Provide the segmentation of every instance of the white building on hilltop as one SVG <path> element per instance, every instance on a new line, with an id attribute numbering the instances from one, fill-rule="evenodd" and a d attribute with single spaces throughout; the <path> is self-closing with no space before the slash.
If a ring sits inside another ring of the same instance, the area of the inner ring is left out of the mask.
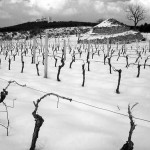
<path id="1" fill-rule="evenodd" d="M 40 19 L 36 19 L 36 22 L 41 22 L 46 21 L 49 22 L 47 23 L 52 22 L 52 18 L 50 17 L 43 17 Z"/>

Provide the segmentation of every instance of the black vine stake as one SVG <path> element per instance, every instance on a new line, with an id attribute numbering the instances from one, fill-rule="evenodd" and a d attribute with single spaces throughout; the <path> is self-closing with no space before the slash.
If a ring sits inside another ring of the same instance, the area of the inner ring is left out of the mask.
<path id="1" fill-rule="evenodd" d="M 21 56 L 21 61 L 23 61 L 23 53 Z"/>
<path id="2" fill-rule="evenodd" d="M 79 52 L 80 57 L 81 59 L 82 51 Z"/>
<path id="3" fill-rule="evenodd" d="M 130 67 L 129 66 L 128 59 L 128 54 L 126 57 L 126 68 Z"/>
<path id="4" fill-rule="evenodd" d="M 93 51 L 92 56 L 92 60 L 94 58 L 94 54 L 95 54 Z"/>
<path id="5" fill-rule="evenodd" d="M 26 49 L 24 52 L 24 53 L 26 57 L 27 52 Z"/>
<path id="6" fill-rule="evenodd" d="M 72 60 L 70 64 L 70 69 L 72 66 L 73 62 L 75 62 L 75 55 L 73 55 L 72 58 Z"/>
<path id="7" fill-rule="evenodd" d="M 55 63 L 55 67 L 57 67 L 57 60 L 58 60 L 54 55 Z"/>
<path id="8" fill-rule="evenodd" d="M 124 45 L 123 45 L 121 50 L 121 54 L 123 54 L 124 50 Z"/>
<path id="9" fill-rule="evenodd" d="M 62 55 L 61 62 L 62 64 L 58 66 L 57 81 L 61 81 L 59 77 L 62 66 L 63 68 L 64 66 L 65 65 L 63 56 Z"/>
<path id="10" fill-rule="evenodd" d="M 14 62 L 15 60 L 15 58 L 17 54 L 13 54 Z"/>
<path id="11" fill-rule="evenodd" d="M 135 63 L 140 59 L 138 58 L 142 58 L 141 55 L 140 51 L 139 53 L 138 51 L 138 56 L 135 62 Z"/>
<path id="12" fill-rule="evenodd" d="M 40 76 L 39 71 L 39 67 L 38 69 L 39 63 L 40 62 L 36 63 L 37 75 Z"/>
<path id="13" fill-rule="evenodd" d="M 90 61 L 88 61 L 88 71 L 90 71 Z"/>
<path id="14" fill-rule="evenodd" d="M 44 56 L 44 52 L 42 55 L 43 60 L 42 63 L 44 66 L 44 61 L 45 57 Z"/>
<path id="15" fill-rule="evenodd" d="M 10 70 L 11 61 L 10 57 L 8 61 L 9 63 L 9 68 L 8 69 Z"/>
<path id="16" fill-rule="evenodd" d="M 112 68 L 111 62 L 111 58 L 108 58 L 108 62 L 109 66 L 110 74 L 112 74 L 111 68 Z"/>
<path id="17" fill-rule="evenodd" d="M 106 62 L 107 55 L 104 54 L 104 64 L 105 66 Z"/>
<path id="18" fill-rule="evenodd" d="M 120 56 L 120 51 L 119 49 L 117 61 L 119 60 Z"/>
<path id="19" fill-rule="evenodd" d="M 12 48 L 11 50 L 11 56 L 12 54 Z"/>
<path id="20" fill-rule="evenodd" d="M 6 51 L 5 57 L 5 61 L 8 55 L 8 51 Z"/>
<path id="21" fill-rule="evenodd" d="M 34 58 L 32 54 L 32 59 L 31 64 L 33 64 L 33 63 Z"/>
<path id="22" fill-rule="evenodd" d="M 145 60 L 144 65 L 144 70 L 146 66 L 146 64 L 149 58 L 147 57 Z"/>
<path id="23" fill-rule="evenodd" d="M 100 56 L 100 50 L 98 50 L 98 56 Z"/>
<path id="24" fill-rule="evenodd" d="M 118 83 L 116 91 L 117 94 L 120 94 L 119 89 L 120 85 L 121 77 L 122 70 L 120 69 L 115 71 L 119 72 L 118 73 Z"/>
<path id="25" fill-rule="evenodd" d="M 89 72 L 90 70 L 90 63 L 89 58 L 90 52 L 88 52 L 87 57 L 88 69 Z"/>
<path id="26" fill-rule="evenodd" d="M 137 79 L 140 75 L 140 68 L 141 66 L 138 62 L 138 67 L 137 65 L 138 70 Z"/>
<path id="27" fill-rule="evenodd" d="M 21 73 L 23 73 L 24 67 L 24 61 L 22 59 L 22 66 Z"/>
<path id="28" fill-rule="evenodd" d="M 17 50 L 17 53 L 19 57 L 19 50 Z"/>
<path id="29" fill-rule="evenodd" d="M 83 80 L 82 85 L 84 88 L 85 80 L 85 63 L 84 65 L 83 63 L 82 68 Z"/>

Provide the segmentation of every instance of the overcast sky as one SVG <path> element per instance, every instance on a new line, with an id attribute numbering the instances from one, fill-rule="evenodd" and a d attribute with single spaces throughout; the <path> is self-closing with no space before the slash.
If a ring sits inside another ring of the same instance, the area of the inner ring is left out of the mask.
<path id="1" fill-rule="evenodd" d="M 23 23 L 29 21 L 34 21 L 37 19 L 42 17 L 42 16 L 46 17 L 50 16 L 54 21 L 84 21 L 95 22 L 99 19 L 102 18 L 106 19 L 110 18 L 114 18 L 124 23 L 131 24 L 133 23 L 131 22 L 130 22 L 126 19 L 126 15 L 124 11 L 125 7 L 128 4 L 133 3 L 137 3 L 137 2 L 143 6 L 146 11 L 146 17 L 147 17 L 144 22 L 150 23 L 150 0 L 0 0 L 0 27 L 8 26 Z"/>

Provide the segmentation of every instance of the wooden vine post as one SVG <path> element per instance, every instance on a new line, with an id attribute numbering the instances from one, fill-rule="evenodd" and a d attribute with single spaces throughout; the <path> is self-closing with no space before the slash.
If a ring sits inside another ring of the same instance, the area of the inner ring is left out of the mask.
<path id="1" fill-rule="evenodd" d="M 45 50 L 44 57 L 45 55 L 44 60 L 44 78 L 47 78 L 48 76 L 48 34 L 46 31 L 45 40 Z"/>
<path id="2" fill-rule="evenodd" d="M 110 44 L 109 38 L 107 38 L 107 57 L 109 57 L 109 53 L 110 49 L 109 42 Z"/>
<path id="3" fill-rule="evenodd" d="M 66 40 L 64 38 L 64 62 L 66 59 Z"/>
<path id="4" fill-rule="evenodd" d="M 36 36 L 34 36 L 33 41 L 33 64 L 37 63 L 36 62 Z"/>

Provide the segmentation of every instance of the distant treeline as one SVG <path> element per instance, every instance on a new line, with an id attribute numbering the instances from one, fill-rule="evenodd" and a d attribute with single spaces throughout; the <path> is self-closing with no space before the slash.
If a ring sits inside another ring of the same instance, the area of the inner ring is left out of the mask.
<path id="1" fill-rule="evenodd" d="M 138 31 L 143 32 L 149 32 L 150 34 L 150 24 L 145 23 L 141 25 L 136 27 Z M 135 27 L 131 26 L 130 25 L 131 29 L 135 29 L 133 28 Z"/>
<path id="2" fill-rule="evenodd" d="M 44 22 L 29 22 L 21 24 L 8 27 L 6 27 L 0 28 L 0 32 L 11 32 L 24 31 L 28 31 L 38 29 L 56 28 L 67 27 L 72 27 L 87 26 L 94 26 L 98 24 L 99 23 L 83 22 L 79 22 L 71 21 L 67 22 L 61 21 L 57 22 L 53 21 L 55 22 L 49 22 L 49 23 L 46 21 L 42 21 Z"/>
<path id="3" fill-rule="evenodd" d="M 150 32 L 150 24 L 144 23 L 146 24 L 144 24 L 140 26 L 139 27 L 139 31 L 142 32 Z"/>
<path id="4" fill-rule="evenodd" d="M 44 21 L 42 22 L 29 22 L 17 25 L 6 27 L 0 28 L 0 32 L 15 32 L 19 31 L 17 32 L 24 31 L 29 31 L 37 29 L 41 29 L 56 28 L 67 27 L 71 27 L 88 26 L 94 26 L 98 24 L 98 23 L 85 22 L 69 21 L 67 22 L 63 21 L 55 22 L 57 21 L 51 22 Z M 143 24 L 137 27 L 137 31 L 138 30 L 141 32 L 150 32 L 150 24 L 144 23 L 146 24 Z M 135 29 L 133 28 L 135 27 L 131 26 L 130 25 L 131 29 Z"/>

